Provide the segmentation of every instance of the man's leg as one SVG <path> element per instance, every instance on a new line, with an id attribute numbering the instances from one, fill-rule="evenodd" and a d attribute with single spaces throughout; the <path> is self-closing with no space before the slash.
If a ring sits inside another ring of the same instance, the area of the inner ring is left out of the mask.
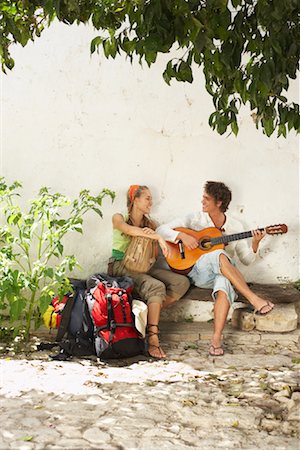
<path id="1" fill-rule="evenodd" d="M 271 302 L 267 301 L 263 299 L 251 291 L 240 271 L 230 263 L 229 259 L 223 254 L 220 254 L 220 268 L 221 272 L 232 284 L 249 302 L 253 305 L 256 310 L 260 311 L 265 314 L 272 310 L 275 305 Z"/>
<path id="2" fill-rule="evenodd" d="M 223 330 L 225 326 L 230 306 L 227 295 L 224 291 L 217 291 L 216 298 L 214 306 L 214 332 L 211 343 L 210 354 L 212 355 L 219 356 L 225 354 L 221 346 L 222 342 L 222 336 Z"/>

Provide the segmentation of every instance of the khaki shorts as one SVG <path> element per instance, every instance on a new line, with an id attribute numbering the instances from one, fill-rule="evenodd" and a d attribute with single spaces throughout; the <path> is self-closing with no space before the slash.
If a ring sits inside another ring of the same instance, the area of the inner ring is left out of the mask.
<path id="1" fill-rule="evenodd" d="M 131 277 L 134 282 L 134 290 L 133 295 L 147 302 L 147 304 L 154 303 L 162 304 L 165 300 L 167 296 L 171 297 L 176 300 L 180 299 L 187 291 L 190 285 L 189 279 L 184 275 L 178 274 L 166 269 L 151 269 L 147 274 L 143 273 L 131 272 L 123 268 L 122 261 L 110 261 L 110 270 L 113 276 L 122 276 L 126 275 Z"/>

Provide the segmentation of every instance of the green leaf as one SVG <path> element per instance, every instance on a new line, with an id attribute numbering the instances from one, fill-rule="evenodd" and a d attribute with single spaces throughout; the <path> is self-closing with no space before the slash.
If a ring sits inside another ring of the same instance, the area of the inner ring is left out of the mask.
<path id="1" fill-rule="evenodd" d="M 179 65 L 177 69 L 176 78 L 180 80 L 181 81 L 188 81 L 186 82 L 192 83 L 193 79 L 192 71 L 190 66 L 186 61 L 182 61 Z"/>
<path id="2" fill-rule="evenodd" d="M 29 442 L 33 440 L 33 436 L 28 436 L 30 435 L 18 438 L 18 440 L 22 441 Z"/>
<path id="3" fill-rule="evenodd" d="M 228 122 L 227 118 L 223 115 L 221 116 L 220 116 L 216 122 L 217 130 L 220 135 L 224 134 L 226 132 L 227 128 Z"/>
<path id="4" fill-rule="evenodd" d="M 39 299 L 39 306 L 40 314 L 43 315 L 46 311 L 50 304 L 52 299 L 49 295 L 42 295 Z"/>
<path id="5" fill-rule="evenodd" d="M 11 322 L 13 322 L 19 319 L 20 319 L 26 304 L 23 298 L 16 298 L 10 305 L 10 318 Z"/>
<path id="6" fill-rule="evenodd" d="M 145 53 L 145 59 L 149 67 L 150 67 L 150 65 L 156 61 L 157 54 L 158 53 L 153 51 L 149 51 Z"/>
<path id="7" fill-rule="evenodd" d="M 262 119 L 262 124 L 266 134 L 268 137 L 271 136 L 274 131 L 274 123 L 273 118 L 268 118 L 266 119 Z"/>
<path id="8" fill-rule="evenodd" d="M 285 124 L 281 124 L 280 126 L 279 124 L 278 131 L 278 137 L 282 136 L 281 135 L 285 137 L 286 139 L 287 133 L 287 132 Z"/>
<path id="9" fill-rule="evenodd" d="M 63 246 L 60 241 L 59 243 L 58 241 L 57 246 L 57 248 L 60 254 L 61 255 L 62 255 L 64 247 Z"/>
<path id="10" fill-rule="evenodd" d="M 102 219 L 103 215 L 102 211 L 98 208 L 93 207 L 92 210 L 93 208 L 93 212 L 94 210 Z"/>
<path id="11" fill-rule="evenodd" d="M 108 39 L 107 39 L 103 41 L 103 46 L 105 57 L 108 58 L 110 56 L 111 52 L 111 45 Z"/>
<path id="12" fill-rule="evenodd" d="M 98 36 L 94 38 L 91 42 L 90 49 L 92 55 L 98 47 L 103 44 L 103 38 L 99 36 Z"/>
<path id="13" fill-rule="evenodd" d="M 198 53 L 202 53 L 202 52 L 204 49 L 207 42 L 207 38 L 205 30 L 201 30 L 197 35 L 195 42 L 195 46 Z"/>
<path id="14" fill-rule="evenodd" d="M 236 121 L 232 121 L 234 122 L 231 122 L 231 127 L 232 131 L 235 135 L 236 136 L 237 136 L 239 128 L 238 129 L 238 125 Z"/>
<path id="15" fill-rule="evenodd" d="M 53 268 L 48 267 L 48 268 L 45 269 L 44 273 L 45 277 L 53 278 L 54 272 Z"/>

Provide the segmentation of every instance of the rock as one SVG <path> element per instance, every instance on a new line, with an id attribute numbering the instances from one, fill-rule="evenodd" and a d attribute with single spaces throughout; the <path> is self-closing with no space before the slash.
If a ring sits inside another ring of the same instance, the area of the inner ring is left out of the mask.
<path id="1" fill-rule="evenodd" d="M 273 396 L 274 399 L 282 403 L 286 403 L 290 400 L 289 395 L 289 391 L 287 389 L 283 389 L 283 390 L 276 392 Z"/>
<path id="2" fill-rule="evenodd" d="M 294 392 L 293 391 L 292 397 L 291 397 L 294 402 L 300 403 L 300 392 L 298 391 Z"/>
<path id="3" fill-rule="evenodd" d="M 294 407 L 290 409 L 288 414 L 287 421 L 292 422 L 296 422 L 300 423 L 300 418 L 299 409 L 295 407 Z"/>
<path id="4" fill-rule="evenodd" d="M 295 303 L 295 306 L 296 312 L 298 316 L 298 323 L 300 326 L 300 301 L 299 301 Z"/>
<path id="5" fill-rule="evenodd" d="M 255 314 L 249 310 L 249 307 L 239 308 L 234 310 L 231 319 L 232 326 L 243 331 L 251 331 L 255 328 L 260 331 L 281 332 L 289 332 L 295 330 L 297 327 L 297 321 L 298 317 L 295 304 L 289 303 L 291 304 L 276 304 L 275 309 L 266 315 Z"/>
<path id="6" fill-rule="evenodd" d="M 260 315 L 256 314 L 255 319 L 256 329 L 260 331 L 281 332 L 287 332 L 295 330 L 297 327 L 297 319 L 298 319 L 296 311 L 294 304 L 277 304 L 271 312 L 266 315 Z"/>
<path id="7" fill-rule="evenodd" d="M 269 432 L 273 432 L 271 431 L 276 430 L 281 427 L 281 422 L 277 420 L 273 419 L 269 419 L 263 418 L 261 422 L 261 428 L 266 431 Z"/>
<path id="8" fill-rule="evenodd" d="M 110 439 L 110 438 L 109 434 L 97 428 L 93 427 L 86 430 L 83 434 L 83 438 L 90 442 L 94 444 L 100 444 L 104 442 L 108 442 Z"/>
<path id="9" fill-rule="evenodd" d="M 248 311 L 247 309 L 239 308 L 240 309 L 235 309 L 232 314 L 231 323 L 233 327 L 239 329 L 243 331 L 252 331 L 255 327 L 255 321 L 253 313 Z"/>

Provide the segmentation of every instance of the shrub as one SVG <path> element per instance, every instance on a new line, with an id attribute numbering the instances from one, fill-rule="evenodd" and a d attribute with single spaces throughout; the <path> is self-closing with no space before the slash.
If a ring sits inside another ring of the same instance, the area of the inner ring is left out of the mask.
<path id="1" fill-rule="evenodd" d="M 72 201 L 60 193 L 51 193 L 49 188 L 41 187 L 37 197 L 30 201 L 28 211 L 24 213 L 16 200 L 20 197 L 19 191 L 22 186 L 20 182 L 16 181 L 10 185 L 4 178 L 0 178 L 0 210 L 2 210 L 0 228 L 0 308 L 2 319 L 4 314 L 9 313 L 10 321 L 14 326 L 16 335 L 22 331 L 27 340 L 32 326 L 36 329 L 41 323 L 41 317 L 53 296 L 57 294 L 61 296 L 71 288 L 68 276 L 79 263 L 74 255 L 65 255 L 63 241 L 66 235 L 73 231 L 82 233 L 83 216 L 87 212 L 92 210 L 102 217 L 102 212 L 100 208 L 104 197 L 109 196 L 113 201 L 115 194 L 108 189 L 103 189 L 99 195 L 93 197 L 88 190 L 81 190 L 78 198 Z"/>

